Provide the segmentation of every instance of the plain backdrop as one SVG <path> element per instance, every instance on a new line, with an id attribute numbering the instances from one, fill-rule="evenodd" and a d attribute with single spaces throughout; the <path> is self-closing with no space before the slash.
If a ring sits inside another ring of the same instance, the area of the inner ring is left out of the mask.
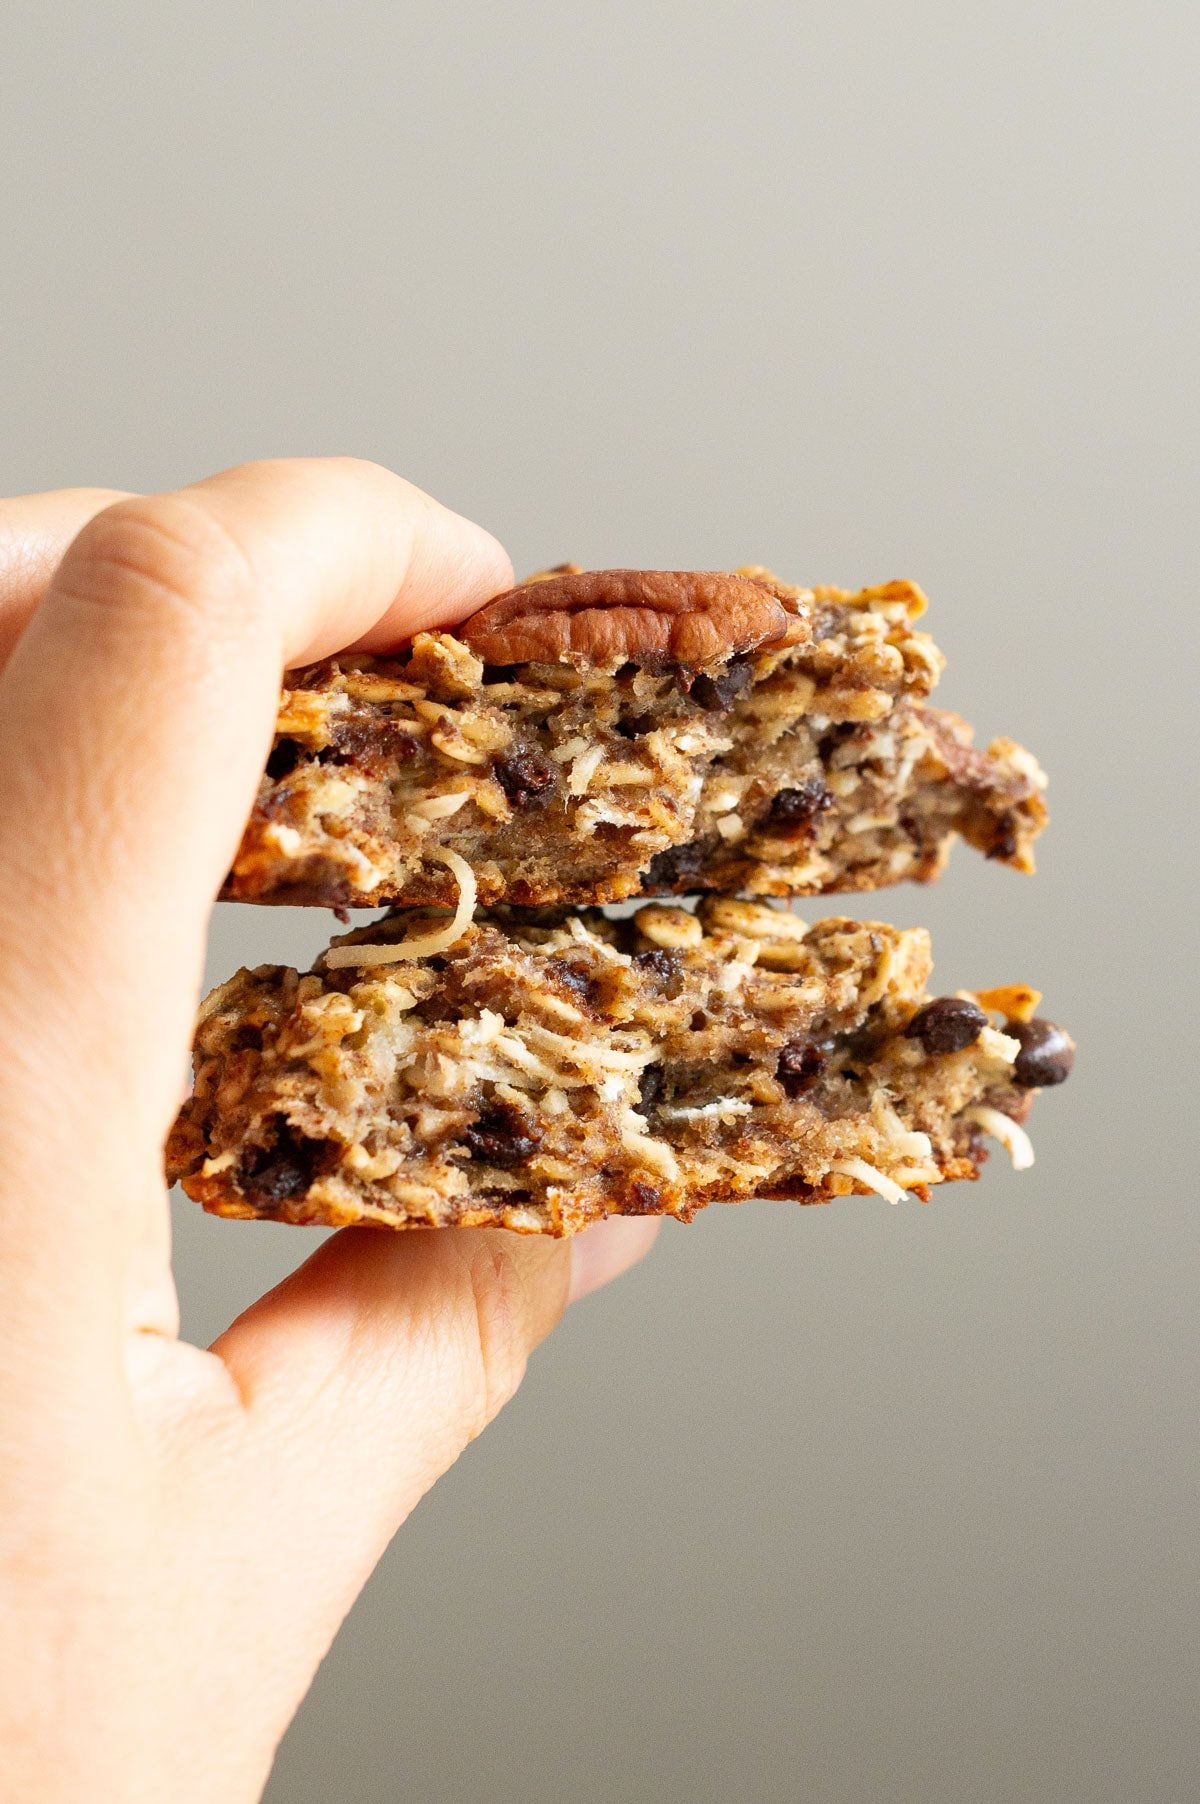
<path id="1" fill-rule="evenodd" d="M 447 7 L 393 0 L 208 0 L 203 4 L 8 2 L 0 26 L 0 488 L 83 483 L 159 488 L 255 455 L 346 450 L 387 462 L 500 534 L 524 570 L 556 561 L 713 567 L 763 561 L 795 581 L 921 580 L 950 666 L 941 695 L 980 726 L 1030 743 L 1051 772 L 1053 823 L 1033 882 L 960 852 L 940 887 L 865 898 L 869 910 L 933 928 L 941 987 L 1032 980 L 1080 1042 L 1076 1079 L 1035 1111 L 1036 1167 L 910 1205 L 750 1206 L 667 1227 L 653 1260 L 621 1286 L 581 1306 L 534 1361 L 522 1394 L 403 1529 L 340 1638 L 280 1754 L 270 1804 L 523 1804 L 813 1800 L 823 1804 L 1181 1804 L 1198 1794 L 1200 1634 L 1195 1032 L 1196 349 L 1199 12 L 1192 0 L 909 0 L 904 4 L 649 0 Z M 176 1245 L 187 1332 L 203 1340 L 314 1244 L 301 1230 L 215 1222 L 181 1202 Z M 306 961 L 331 931 L 324 914 L 220 908 L 214 918 L 210 979 L 263 959 Z"/>

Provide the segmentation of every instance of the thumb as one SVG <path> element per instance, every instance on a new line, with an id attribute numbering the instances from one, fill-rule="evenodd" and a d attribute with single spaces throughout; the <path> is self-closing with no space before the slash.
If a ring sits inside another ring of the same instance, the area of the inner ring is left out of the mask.
<path id="1" fill-rule="evenodd" d="M 213 1345 L 243 1397 L 256 1507 L 253 1520 L 269 1543 L 256 1555 L 262 1580 L 273 1567 L 285 1589 L 294 1593 L 296 1570 L 305 1571 L 307 1626 L 324 1644 L 335 1630 L 397 1527 L 424 1493 L 516 1391 L 531 1352 L 558 1321 L 567 1303 L 619 1274 L 649 1250 L 657 1221 L 627 1220 L 604 1223 L 569 1241 L 472 1228 L 389 1233 L 369 1228 L 347 1229 L 327 1241 L 300 1269 L 250 1309 Z"/>

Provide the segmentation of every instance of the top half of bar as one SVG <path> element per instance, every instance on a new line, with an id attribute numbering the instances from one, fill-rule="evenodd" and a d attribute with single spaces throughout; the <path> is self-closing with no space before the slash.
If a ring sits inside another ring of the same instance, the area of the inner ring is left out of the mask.
<path id="1" fill-rule="evenodd" d="M 224 893 L 229 899 L 346 907 L 485 904 L 599 904 L 636 896 L 716 891 L 778 896 L 850 892 L 937 876 L 957 835 L 991 858 L 1030 872 L 1033 842 L 1045 822 L 1044 776 L 1032 755 L 1007 738 L 977 750 L 965 721 L 928 703 L 945 661 L 930 637 L 915 627 L 926 601 L 915 584 L 896 581 L 858 592 L 788 586 L 758 566 L 734 572 L 588 571 L 561 565 L 496 598 L 451 632 L 421 633 L 394 657 L 344 656 L 291 673 L 282 697 L 274 747 Z"/>

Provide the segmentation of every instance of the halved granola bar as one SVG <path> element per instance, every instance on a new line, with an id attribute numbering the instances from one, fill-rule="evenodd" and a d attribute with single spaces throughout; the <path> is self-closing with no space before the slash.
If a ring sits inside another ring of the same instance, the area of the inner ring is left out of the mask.
<path id="1" fill-rule="evenodd" d="M 742 890 L 763 896 L 847 892 L 937 875 L 956 835 L 1017 870 L 1032 870 L 1032 843 L 1045 821 L 1044 778 L 1032 755 L 1003 738 L 979 752 L 960 718 L 925 705 L 944 663 L 932 641 L 912 625 L 926 604 L 918 588 L 902 581 L 859 592 L 790 588 L 759 568 L 739 573 L 583 572 L 567 566 L 492 602 L 453 634 L 420 634 L 400 658 L 344 657 L 295 673 L 283 697 L 271 759 L 224 893 L 234 899 L 348 906 L 453 904 L 458 889 L 447 853 L 467 861 L 482 904 L 604 903 L 633 895 Z"/>
<path id="2" fill-rule="evenodd" d="M 206 1001 L 196 1037 L 194 1090 L 170 1138 L 169 1173 L 213 1212 L 320 1224 L 494 1225 L 561 1236 L 609 1213 L 691 1215 L 709 1202 L 761 1197 L 820 1202 L 854 1191 L 926 1198 L 935 1183 L 978 1176 L 985 1134 L 1002 1139 L 1019 1165 L 1033 1157 L 1021 1125 L 1036 1089 L 1068 1075 L 1072 1045 L 1062 1030 L 1032 1017 L 1038 994 L 1022 987 L 928 999 L 929 945 L 926 933 L 834 917 L 809 928 L 781 907 L 708 897 L 696 912 L 650 904 L 625 921 L 591 911 L 498 912 L 467 925 L 426 911 L 397 915 L 338 941 L 310 975 L 272 966 L 238 973 Z"/>

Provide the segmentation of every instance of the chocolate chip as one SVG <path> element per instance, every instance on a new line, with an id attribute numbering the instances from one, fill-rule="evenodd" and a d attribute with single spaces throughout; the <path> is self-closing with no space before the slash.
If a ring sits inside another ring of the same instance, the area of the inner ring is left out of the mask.
<path id="1" fill-rule="evenodd" d="M 1027 1023 L 1007 1021 L 1003 1032 L 1020 1042 L 1021 1050 L 1014 1065 L 1014 1080 L 1020 1087 L 1031 1088 L 1049 1087 L 1064 1082 L 1073 1068 L 1075 1047 L 1066 1032 L 1049 1020 L 1035 1017 Z"/>
<path id="2" fill-rule="evenodd" d="M 654 855 L 643 881 L 643 894 L 681 893 L 697 885 L 709 853 L 705 841 L 695 840 L 681 845 L 669 848 Z"/>
<path id="3" fill-rule="evenodd" d="M 518 810 L 547 799 L 547 792 L 553 787 L 556 777 L 555 767 L 537 753 L 527 749 L 518 749 L 495 758 L 493 772 L 511 806 Z"/>
<path id="4" fill-rule="evenodd" d="M 351 766 L 369 775 L 382 775 L 391 764 L 411 762 L 419 750 L 417 739 L 397 722 L 381 717 L 354 717 L 335 721 L 331 730 L 331 743 L 316 755 L 322 765 Z"/>
<path id="5" fill-rule="evenodd" d="M 278 1202 L 294 1198 L 307 1192 L 316 1178 L 333 1169 L 339 1161 L 342 1149 L 336 1142 L 305 1137 L 283 1118 L 279 1117 L 274 1144 L 268 1148 L 250 1148 L 243 1157 L 238 1171 L 238 1184 L 243 1193 L 257 1201 Z"/>
<path id="6" fill-rule="evenodd" d="M 664 996 L 672 1000 L 679 997 L 684 981 L 684 962 L 680 954 L 664 949 L 655 948 L 636 952 L 632 958 L 632 967 L 636 971 L 643 974 L 659 988 Z"/>
<path id="7" fill-rule="evenodd" d="M 796 1097 L 805 1094 L 815 1086 L 827 1063 L 828 1057 L 828 1044 L 810 1040 L 797 1039 L 784 1046 L 779 1055 L 776 1075 L 787 1096 Z"/>
<path id="8" fill-rule="evenodd" d="M 637 952 L 633 957 L 633 965 L 640 970 L 651 972 L 664 983 L 668 983 L 680 973 L 681 961 L 678 954 L 664 949 L 653 949 Z"/>
<path id="9" fill-rule="evenodd" d="M 590 1010 L 599 1007 L 602 985 L 588 970 L 561 957 L 554 957 L 547 968 L 573 998 Z"/>
<path id="10" fill-rule="evenodd" d="M 472 1156 L 504 1169 L 517 1165 L 536 1151 L 542 1137 L 539 1127 L 516 1106 L 499 1100 L 494 1100 L 485 1104 L 474 1122 L 466 1128 L 463 1138 Z"/>
<path id="11" fill-rule="evenodd" d="M 751 683 L 753 673 L 752 662 L 748 657 L 733 660 L 723 669 L 712 675 L 702 674 L 696 677 L 691 689 L 691 697 L 708 712 L 724 712 L 729 710 L 735 701 Z"/>
<path id="12" fill-rule="evenodd" d="M 975 1003 L 967 999 L 955 997 L 944 997 L 933 1000 L 916 1013 L 905 1029 L 907 1036 L 919 1039 L 927 1053 L 933 1056 L 958 1052 L 973 1044 L 987 1023 L 985 1012 Z"/>
<path id="13" fill-rule="evenodd" d="M 643 1112 L 653 1108 L 660 1096 L 664 1087 L 665 1075 L 663 1066 L 659 1064 L 650 1064 L 645 1067 L 640 1077 L 639 1088 L 640 1108 Z"/>
<path id="14" fill-rule="evenodd" d="M 630 1186 L 624 1200 L 624 1212 L 630 1214 L 653 1214 L 659 1211 L 661 1204 L 661 1195 L 656 1187 L 640 1179 L 635 1179 Z"/>
<path id="15" fill-rule="evenodd" d="M 277 740 L 273 747 L 266 764 L 266 774 L 274 780 L 282 779 L 294 770 L 304 754 L 304 748 L 296 740 L 284 737 Z"/>
<path id="16" fill-rule="evenodd" d="M 775 824 L 787 827 L 799 827 L 808 825 L 821 813 L 829 809 L 833 803 L 833 797 L 820 775 L 811 775 L 796 787 L 783 789 L 776 794 L 770 809 L 770 820 Z"/>

